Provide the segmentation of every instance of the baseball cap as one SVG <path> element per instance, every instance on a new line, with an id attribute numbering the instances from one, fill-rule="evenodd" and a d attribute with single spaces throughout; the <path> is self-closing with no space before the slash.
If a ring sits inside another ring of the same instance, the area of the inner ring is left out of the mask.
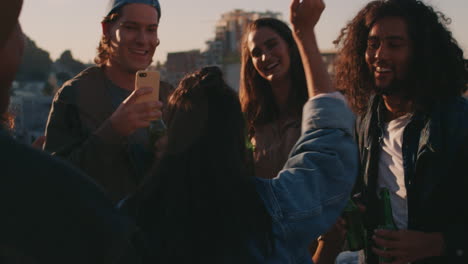
<path id="1" fill-rule="evenodd" d="M 161 15 L 161 10 L 160 5 L 158 0 L 110 0 L 108 6 L 106 15 L 108 15 L 115 11 L 117 9 L 127 4 L 136 3 L 146 4 L 154 7 L 158 11 L 159 17 L 160 19 Z"/>

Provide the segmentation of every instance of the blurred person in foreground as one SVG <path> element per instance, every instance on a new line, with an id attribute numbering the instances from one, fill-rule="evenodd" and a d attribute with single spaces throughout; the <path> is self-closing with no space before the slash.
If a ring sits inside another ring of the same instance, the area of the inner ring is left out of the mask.
<path id="1" fill-rule="evenodd" d="M 303 106 L 308 99 L 306 78 L 299 51 L 291 30 L 284 22 L 274 18 L 261 18 L 254 21 L 249 25 L 244 33 L 242 44 L 241 84 L 239 93 L 240 101 L 247 123 L 248 139 L 253 150 L 253 159 L 256 177 L 270 179 L 276 177 L 279 171 L 283 168 L 291 150 L 301 135 L 301 123 Z M 344 227 L 338 223 L 326 236 L 322 236 L 319 241 L 314 241 L 309 247 L 315 263 L 328 263 L 333 262 L 341 248 L 344 237 Z"/>
<path id="2" fill-rule="evenodd" d="M 466 87 L 467 73 L 462 51 L 447 26 L 450 20 L 430 6 L 421 1 L 411 0 L 381 0 L 368 3 L 342 31 L 337 41 L 339 52 L 336 68 L 337 87 L 345 92 L 351 105 L 358 114 L 357 137 L 360 150 L 361 170 L 357 189 L 362 195 L 367 223 L 368 235 L 367 263 L 377 263 L 377 256 L 388 259 L 393 263 L 468 263 L 468 192 L 468 165 L 468 101 L 461 96 Z M 379 217 L 383 209 L 378 202 L 378 194 L 381 188 L 389 188 L 394 221 L 398 231 L 376 230 L 380 222 Z"/>
<path id="3" fill-rule="evenodd" d="M 350 194 L 358 169 L 357 150 L 353 137 L 354 116 L 345 104 L 344 97 L 333 88 L 316 43 L 314 28 L 324 8 L 322 0 L 293 0 L 291 6 L 291 19 L 295 31 L 294 35 L 304 64 L 309 99 L 304 106 L 302 134 L 292 151 L 283 170 L 273 179 L 254 177 L 246 164 L 247 156 L 244 118 L 237 95 L 226 84 L 218 67 L 208 67 L 185 77 L 170 98 L 168 106 L 168 144 L 150 180 L 141 191 L 123 202 L 122 209 L 134 217 L 146 236 L 151 263 L 312 263 L 307 247 L 335 223 L 346 203 Z"/>
<path id="4" fill-rule="evenodd" d="M 103 186 L 113 200 L 117 201 L 134 191 L 150 168 L 156 151 L 149 143 L 148 127 L 151 120 L 161 119 L 162 102 L 137 103 L 139 98 L 150 92 L 150 89 L 135 90 L 135 75 L 138 70 L 143 70 L 150 66 L 156 48 L 159 44 L 158 31 L 161 14 L 161 9 L 158 0 L 111 0 L 105 17 L 102 22 L 102 36 L 95 61 L 97 65 L 86 69 L 71 80 L 65 83 L 55 96 L 47 124 L 44 150 L 66 159 L 85 172 Z M 160 97 L 164 104 L 172 88 L 166 83 L 160 81 Z"/>
<path id="5" fill-rule="evenodd" d="M 0 207 L 2 211 L 0 219 L 0 264 L 73 263 L 140 263 L 137 244 L 138 238 L 136 226 L 116 212 L 111 202 L 94 182 L 74 169 L 42 152 L 17 142 L 9 134 L 4 117 L 0 125 L 0 159 L 1 163 L 0 182 Z M 24 46 L 24 37 L 18 19 L 23 0 L 11 0 L 3 3 L 0 12 L 0 58 L 0 116 L 6 117 L 10 93 L 10 89 L 22 57 Z"/>

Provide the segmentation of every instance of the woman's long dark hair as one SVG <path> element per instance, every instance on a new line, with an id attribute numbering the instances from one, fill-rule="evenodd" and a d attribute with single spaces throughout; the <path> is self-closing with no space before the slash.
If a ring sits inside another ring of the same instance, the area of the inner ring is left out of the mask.
<path id="1" fill-rule="evenodd" d="M 245 114 L 248 124 L 250 133 L 254 126 L 268 123 L 277 119 L 279 115 L 279 110 L 276 104 L 272 90 L 268 81 L 261 77 L 254 67 L 252 61 L 251 55 L 247 45 L 248 35 L 256 29 L 266 27 L 271 29 L 279 35 L 287 44 L 289 48 L 291 85 L 292 90 L 289 96 L 288 106 L 291 114 L 301 116 L 302 112 L 302 108 L 308 97 L 305 76 L 302 61 L 300 57 L 298 49 L 293 37 L 291 29 L 282 21 L 272 18 L 260 18 L 250 24 L 244 34 L 242 44 L 242 54 L 241 77 L 240 90 L 239 92 L 242 110 Z"/>
<path id="2" fill-rule="evenodd" d="M 253 182 L 253 175 L 248 175 L 246 167 L 246 154 L 243 116 L 236 93 L 227 86 L 222 77 L 221 71 L 216 67 L 207 67 L 184 78 L 169 99 L 168 108 L 168 144 L 166 150 L 139 198 L 138 223 L 145 232 L 149 232 L 153 238 L 150 243 L 155 263 L 248 263 L 249 259 L 248 243 L 256 241 L 267 251 L 270 245 L 268 236 L 271 232 L 271 219 L 256 192 Z"/>
<path id="3" fill-rule="evenodd" d="M 368 106 L 369 98 L 374 92 L 372 76 L 365 61 L 365 53 L 367 46 L 367 40 L 369 32 L 377 20 L 386 17 L 401 17 L 406 21 L 413 49 L 412 64 L 410 68 L 410 89 L 407 94 L 417 107 L 428 110 L 434 101 L 461 95 L 466 88 L 466 83 L 468 79 L 467 69 L 464 62 L 463 52 L 446 26 L 451 21 L 440 12 L 434 11 L 432 7 L 425 5 L 422 1 L 414 0 L 379 0 L 368 3 L 346 27 L 341 30 L 341 34 L 335 42 L 339 48 L 338 57 L 335 63 L 336 86 L 345 93 L 355 111 L 360 114 L 364 113 Z"/>

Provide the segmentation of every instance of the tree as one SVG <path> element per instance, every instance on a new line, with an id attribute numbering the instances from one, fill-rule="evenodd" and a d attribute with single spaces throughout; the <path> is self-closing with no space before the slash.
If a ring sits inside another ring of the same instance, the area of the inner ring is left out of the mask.
<path id="1" fill-rule="evenodd" d="M 86 65 L 79 61 L 74 59 L 70 50 L 65 50 L 61 55 L 59 59 L 55 62 L 55 69 L 57 73 L 62 72 L 64 72 L 72 76 L 73 76 L 77 74 L 86 68 Z"/>
<path id="2" fill-rule="evenodd" d="M 16 77 L 16 80 L 21 81 L 47 81 L 52 65 L 52 61 L 48 52 L 36 46 L 35 42 L 26 36 L 25 47 L 24 53 L 21 65 Z"/>

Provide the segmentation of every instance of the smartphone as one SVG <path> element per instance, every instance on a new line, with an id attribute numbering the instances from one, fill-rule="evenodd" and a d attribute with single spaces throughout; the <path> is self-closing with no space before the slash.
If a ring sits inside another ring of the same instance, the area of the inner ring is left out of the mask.
<path id="1" fill-rule="evenodd" d="M 159 100 L 159 93 L 160 77 L 160 73 L 157 71 L 153 71 L 141 70 L 136 73 L 135 88 L 137 90 L 145 87 L 149 87 L 153 88 L 152 93 L 139 97 L 137 101 L 135 102 L 139 103 L 151 101 L 154 102 Z"/>

